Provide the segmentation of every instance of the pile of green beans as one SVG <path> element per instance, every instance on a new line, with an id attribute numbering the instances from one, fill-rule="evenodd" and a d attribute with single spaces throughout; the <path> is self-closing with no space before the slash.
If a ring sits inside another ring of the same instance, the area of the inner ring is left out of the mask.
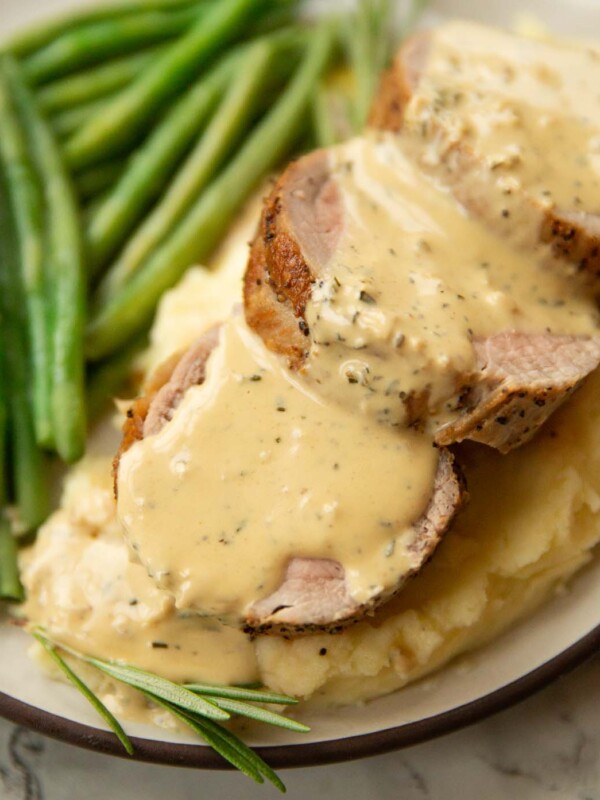
<path id="1" fill-rule="evenodd" d="M 6 182 L 2 181 L 0 189 L 0 440 L 3 446 L 0 456 L 0 470 L 3 480 L 0 489 L 0 599 L 21 599 L 21 591 L 15 563 L 16 552 L 8 506 L 11 501 L 18 512 L 18 533 L 34 530 L 44 519 L 49 509 L 46 459 L 36 441 L 32 403 L 29 381 L 28 343 L 29 339 L 25 312 L 25 288 L 19 264 L 21 249 L 17 240 L 16 225 L 8 202 Z"/>
<path id="2" fill-rule="evenodd" d="M 303 58 L 289 85 L 223 170 L 189 208 L 169 236 L 164 238 L 161 243 L 122 288 L 104 302 L 92 317 L 88 327 L 87 352 L 90 358 L 97 359 L 114 352 L 142 325 L 148 321 L 162 293 L 177 281 L 191 262 L 206 258 L 224 233 L 231 218 L 260 179 L 278 164 L 293 145 L 301 126 L 315 82 L 326 67 L 332 49 L 333 39 L 330 27 L 323 24 L 312 36 Z"/>
<path id="3" fill-rule="evenodd" d="M 339 127 L 332 124 L 326 76 L 330 67 L 343 58 L 355 73 L 356 96 L 345 99 L 349 112 L 348 133 L 363 125 L 383 56 L 374 44 L 384 28 L 382 11 L 388 0 L 364 0 L 355 26 L 336 18 L 312 24 L 297 21 L 298 0 L 113 0 L 33 27 L 0 46 L 0 598 L 22 598 L 16 563 L 16 535 L 35 530 L 49 511 L 49 469 L 54 459 L 73 464 L 84 452 L 87 426 L 126 380 L 133 357 L 143 348 L 158 300 L 178 280 L 189 265 L 207 259 L 245 200 L 267 175 L 302 146 L 339 140 Z"/>

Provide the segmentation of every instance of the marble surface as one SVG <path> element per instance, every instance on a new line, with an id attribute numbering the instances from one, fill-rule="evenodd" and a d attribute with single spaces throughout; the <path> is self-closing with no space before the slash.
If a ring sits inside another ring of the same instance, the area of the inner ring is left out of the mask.
<path id="1" fill-rule="evenodd" d="M 519 705 L 474 726 L 429 743 L 387 755 L 339 765 L 283 771 L 290 800 L 436 800 L 543 800 L 600 800 L 600 655 Z M 141 764 L 95 754 L 53 741 L 0 719 L 0 800 L 99 800 L 104 798 L 158 800 L 196 800 L 200 797 L 222 800 L 240 797 L 250 800 L 278 795 L 270 786 L 255 787 L 248 779 L 233 773 L 202 772 Z"/>

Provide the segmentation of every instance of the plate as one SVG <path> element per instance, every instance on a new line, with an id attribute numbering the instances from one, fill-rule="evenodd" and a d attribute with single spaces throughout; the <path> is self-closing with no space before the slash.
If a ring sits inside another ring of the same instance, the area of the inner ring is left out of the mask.
<path id="1" fill-rule="evenodd" d="M 273 729 L 262 730 L 260 738 L 248 739 L 274 767 L 305 766 L 363 757 L 414 744 L 441 735 L 474 722 L 523 698 L 573 667 L 600 647 L 600 557 L 596 557 L 569 585 L 567 589 L 526 620 L 475 653 L 451 664 L 433 677 L 363 706 L 303 714 L 303 720 L 313 728 L 311 734 L 297 735 Z M 49 680 L 27 656 L 29 636 L 0 618 L 0 715 L 67 742 L 114 755 L 125 754 L 113 735 L 98 724 L 95 713 L 71 687 Z M 509 26 L 517 14 L 531 14 L 565 36 L 600 37 L 600 21 L 596 0 L 508 2 L 481 2 L 477 0 L 439 0 L 432 4 L 430 15 L 456 15 Z M 134 739 L 135 757 L 140 760 L 206 768 L 224 768 L 223 762 L 211 749 L 197 744 L 197 740 L 145 725 L 130 723 L 125 727 Z M 2 0 L 3 32 L 7 33 L 37 18 L 39 8 L 38 0 Z M 45 0 L 44 15 L 79 4 L 74 0 Z M 310 4 L 318 10 L 329 5 L 323 0 Z"/>

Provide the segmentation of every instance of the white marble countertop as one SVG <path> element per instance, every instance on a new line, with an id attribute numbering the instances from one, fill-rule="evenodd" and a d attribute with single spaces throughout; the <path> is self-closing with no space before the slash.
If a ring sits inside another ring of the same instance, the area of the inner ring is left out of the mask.
<path id="1" fill-rule="evenodd" d="M 382 756 L 339 765 L 282 771 L 290 800 L 447 800 L 547 800 L 600 800 L 600 655 L 528 700 L 477 725 L 429 743 Z M 200 797 L 221 800 L 242 797 L 248 800 L 278 796 L 270 786 L 255 787 L 248 779 L 234 773 L 204 772 L 141 764 L 91 753 L 48 739 L 0 720 L 0 800 L 97 800 L 108 798 L 119 800 L 192 800 Z"/>

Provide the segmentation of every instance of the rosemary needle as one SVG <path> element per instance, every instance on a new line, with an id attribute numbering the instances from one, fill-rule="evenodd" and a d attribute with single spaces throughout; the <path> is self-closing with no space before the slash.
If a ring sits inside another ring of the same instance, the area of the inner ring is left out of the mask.
<path id="1" fill-rule="evenodd" d="M 224 721 L 230 718 L 230 713 L 219 708 L 212 702 L 203 698 L 181 686 L 140 669 L 134 667 L 82 656 L 81 659 L 117 680 L 142 691 L 147 691 L 172 705 L 212 719 Z"/>
<path id="2" fill-rule="evenodd" d="M 214 701 L 218 707 L 229 712 L 250 718 L 260 722 L 287 729 L 296 732 L 308 732 L 310 729 L 305 725 L 259 706 L 255 706 L 243 701 L 220 697 L 215 697 Z"/>
<path id="3" fill-rule="evenodd" d="M 159 698 L 148 692 L 144 692 L 148 700 L 164 708 L 172 714 L 180 721 L 191 728 L 228 762 L 258 783 L 264 783 L 263 777 L 255 760 L 256 754 L 244 745 L 241 750 L 231 744 L 223 734 L 223 729 L 215 725 L 216 730 L 203 724 L 207 720 L 202 720 L 196 716 L 184 713 L 181 709 L 174 709 Z"/>
<path id="4" fill-rule="evenodd" d="M 134 751 L 131 741 L 116 718 L 102 702 L 92 691 L 73 671 L 58 652 L 56 648 L 52 643 L 39 633 L 32 632 L 33 636 L 44 648 L 60 669 L 105 721 L 119 739 L 128 754 L 132 755 Z"/>
<path id="5" fill-rule="evenodd" d="M 209 696 L 273 704 L 281 704 L 288 705 L 297 704 L 297 700 L 284 695 L 272 692 L 259 688 L 261 685 L 247 686 L 236 685 L 234 686 L 223 686 L 201 683 L 193 683 L 191 684 L 185 684 L 185 688 L 204 696 Z"/>

